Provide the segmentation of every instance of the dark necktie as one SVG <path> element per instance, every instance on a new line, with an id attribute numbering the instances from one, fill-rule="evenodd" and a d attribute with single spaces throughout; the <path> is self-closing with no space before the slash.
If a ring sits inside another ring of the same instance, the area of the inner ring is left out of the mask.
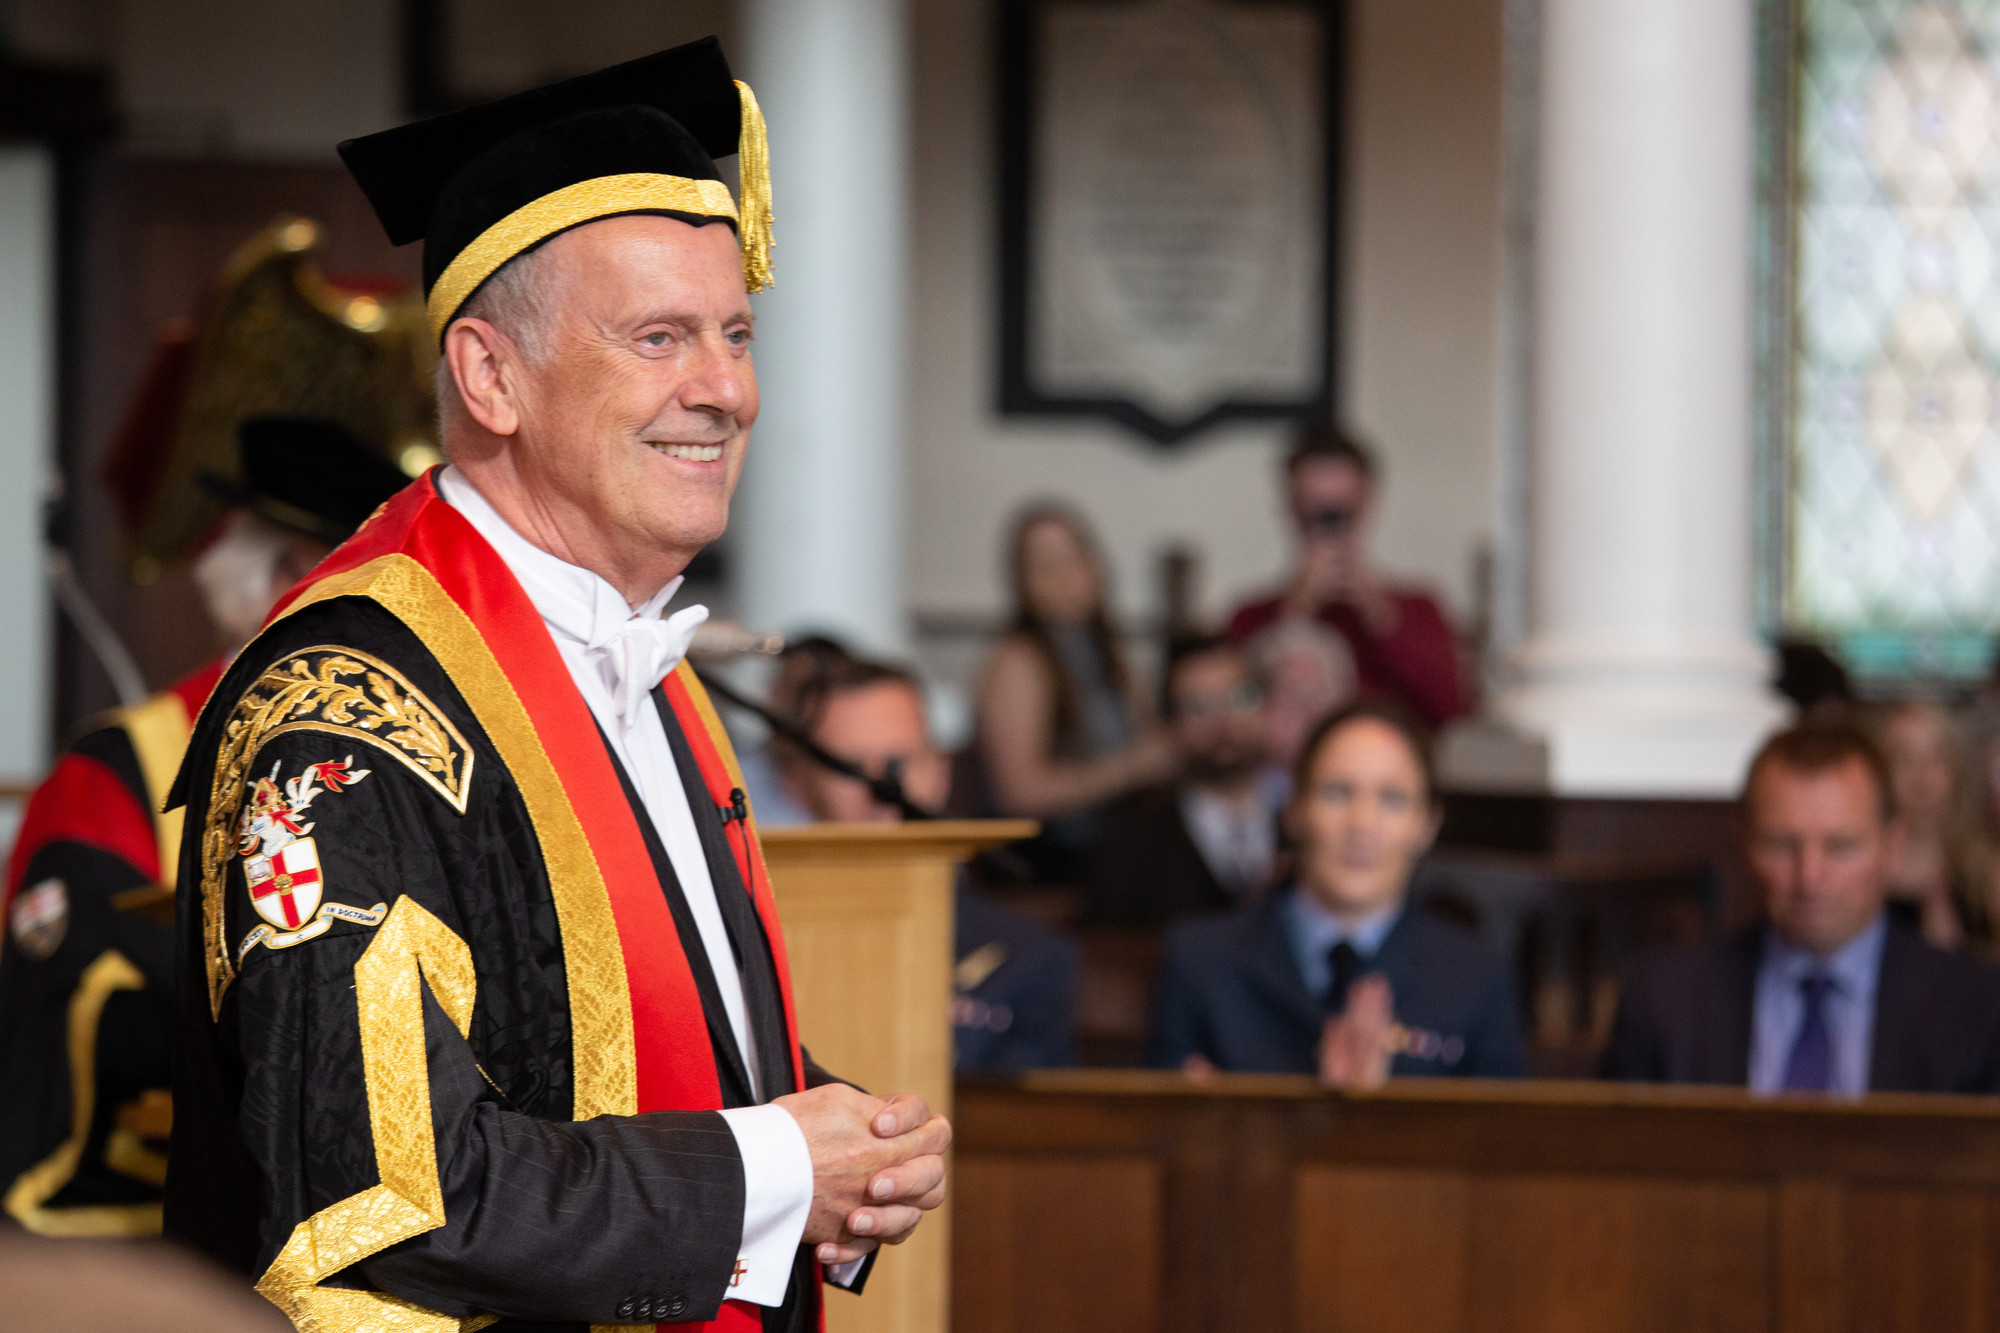
<path id="1" fill-rule="evenodd" d="M 736 960 L 765 1102 L 797 1090 L 794 1083 L 789 1036 L 773 956 L 758 913 L 738 869 L 730 842 L 732 835 L 708 795 L 705 781 L 684 731 L 662 689 L 653 692 L 710 871 L 712 887 Z M 748 823 L 735 823 L 735 837 L 748 839 Z"/>
<path id="2" fill-rule="evenodd" d="M 1834 984 L 1832 978 L 1821 972 L 1802 977 L 1798 983 L 1802 1000 L 1802 1016 L 1798 1032 L 1785 1067 L 1782 1088 L 1787 1091 L 1829 1091 L 1831 1087 L 1833 1048 L 1825 1010 L 1825 1001 Z"/>
<path id="3" fill-rule="evenodd" d="M 1330 1015 L 1337 1015 L 1344 1009 L 1348 991 L 1363 971 L 1363 961 L 1350 941 L 1342 940 L 1332 947 L 1328 955 L 1331 982 L 1326 999 L 1326 1012 Z"/>

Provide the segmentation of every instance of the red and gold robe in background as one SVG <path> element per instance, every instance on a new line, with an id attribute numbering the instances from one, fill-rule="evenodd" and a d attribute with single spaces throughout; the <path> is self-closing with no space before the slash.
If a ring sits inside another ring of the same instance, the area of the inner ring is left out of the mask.
<path id="1" fill-rule="evenodd" d="M 218 660 L 143 703 L 102 715 L 72 744 L 28 802 L 10 859 L 0 909 L 7 928 L 0 946 L 0 1172 L 0 1205 L 22 1227 L 51 1236 L 132 1236 L 160 1230 L 169 1058 L 173 935 L 167 925 L 182 817 L 159 813 L 183 757 L 194 717 L 223 671 Z"/>

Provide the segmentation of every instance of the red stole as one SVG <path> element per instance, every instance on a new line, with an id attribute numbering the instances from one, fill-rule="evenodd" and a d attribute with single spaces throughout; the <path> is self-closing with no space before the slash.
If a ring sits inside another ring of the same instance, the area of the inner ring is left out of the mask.
<path id="1" fill-rule="evenodd" d="M 623 953 L 634 1031 L 638 1111 L 721 1109 L 719 1083 L 703 1009 L 672 915 L 636 821 L 591 713 L 538 612 L 503 560 L 471 524 L 438 495 L 431 475 L 401 491 L 279 603 L 274 620 L 315 584 L 389 554 L 403 554 L 423 566 L 473 624 L 519 696 L 582 827 L 610 898 Z M 711 801 L 726 807 L 741 782 L 730 745 L 692 672 L 684 663 L 661 684 L 691 745 Z M 784 1006 L 796 1087 L 805 1085 L 783 934 L 753 824 L 745 836 L 730 836 L 731 850 L 769 938 Z M 758 1306 L 728 1301 L 712 1325 L 674 1325 L 744 1331 L 762 1328 Z"/>

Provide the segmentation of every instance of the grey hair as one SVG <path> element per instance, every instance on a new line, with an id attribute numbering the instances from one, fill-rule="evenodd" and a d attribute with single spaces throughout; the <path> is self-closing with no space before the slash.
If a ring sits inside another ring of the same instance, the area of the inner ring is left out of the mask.
<path id="1" fill-rule="evenodd" d="M 452 317 L 485 320 L 512 342 L 526 362 L 537 367 L 545 362 L 550 350 L 552 315 L 556 305 L 553 267 L 546 262 L 539 247 L 511 259 L 483 283 Z M 460 406 L 457 388 L 448 360 L 440 356 L 436 366 L 434 390 L 441 416 Z"/>

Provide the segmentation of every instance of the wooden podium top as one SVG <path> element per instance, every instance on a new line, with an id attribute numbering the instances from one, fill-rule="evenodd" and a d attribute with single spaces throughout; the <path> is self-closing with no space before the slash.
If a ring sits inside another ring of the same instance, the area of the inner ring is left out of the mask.
<path id="1" fill-rule="evenodd" d="M 759 830 L 759 839 L 768 860 L 776 865 L 803 861 L 962 860 L 988 848 L 1035 836 L 1040 824 L 1031 820 L 939 820 L 892 823 L 829 823 L 782 826 Z"/>

